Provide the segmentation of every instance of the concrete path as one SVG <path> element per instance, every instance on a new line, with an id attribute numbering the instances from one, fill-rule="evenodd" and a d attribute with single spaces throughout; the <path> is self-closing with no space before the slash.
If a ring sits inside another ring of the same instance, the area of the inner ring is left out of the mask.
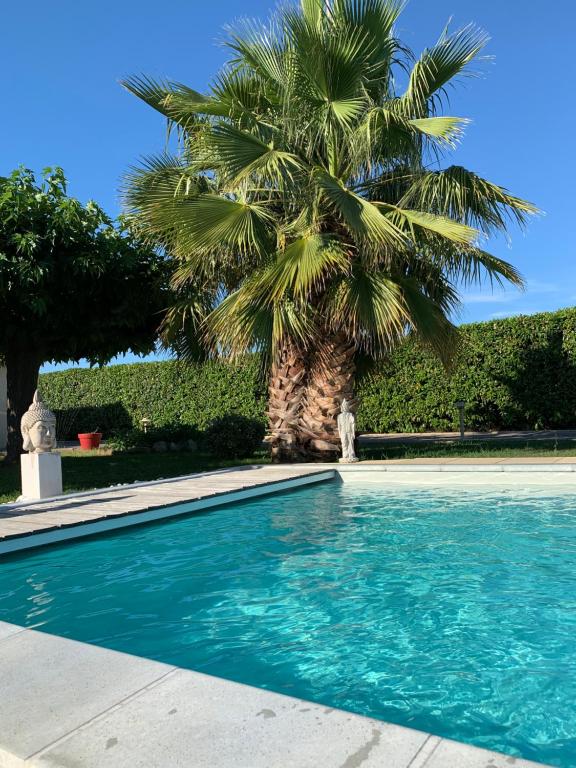
<path id="1" fill-rule="evenodd" d="M 428 432 L 424 433 L 375 433 L 359 435 L 358 442 L 364 447 L 397 444 L 411 444 L 453 442 L 461 442 L 459 432 Z M 519 431 L 465 432 L 464 441 L 490 441 L 511 442 L 550 440 L 576 440 L 576 429 L 559 430 Z"/>
<path id="2" fill-rule="evenodd" d="M 483 768 L 536 768 L 537 764 L 464 745 L 429 734 L 236 683 L 0 622 L 0 764 L 1 768 Z"/>

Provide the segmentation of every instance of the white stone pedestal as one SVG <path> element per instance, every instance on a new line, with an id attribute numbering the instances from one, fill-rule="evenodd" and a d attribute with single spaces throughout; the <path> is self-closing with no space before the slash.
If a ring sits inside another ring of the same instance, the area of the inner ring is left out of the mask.
<path id="1" fill-rule="evenodd" d="M 21 455 L 21 465 L 22 499 L 39 499 L 62 495 L 62 479 L 61 458 L 60 453 L 31 453 Z"/>

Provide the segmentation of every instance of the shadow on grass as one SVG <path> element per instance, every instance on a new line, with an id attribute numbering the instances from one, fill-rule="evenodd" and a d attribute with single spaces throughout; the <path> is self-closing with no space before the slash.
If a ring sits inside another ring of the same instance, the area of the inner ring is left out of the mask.
<path id="1" fill-rule="evenodd" d="M 141 481 L 149 481 L 163 479 L 205 471 L 222 469 L 233 466 L 268 463 L 268 457 L 263 453 L 259 453 L 247 459 L 237 460 L 223 460 L 207 454 L 184 452 L 173 452 L 162 454 L 130 454 L 126 453 L 109 455 L 94 454 L 75 451 L 63 453 L 62 462 L 64 492 L 88 490 Z M 14 501 L 20 493 L 20 474 L 18 465 L 0 467 L 0 504 Z"/>
<path id="2" fill-rule="evenodd" d="M 247 459 L 237 460 L 223 460 L 204 453 L 177 452 L 145 454 L 131 454 L 127 453 L 107 455 L 76 451 L 63 452 L 63 475 L 65 492 L 89 490 L 136 482 L 166 479 L 198 472 L 222 469 L 234 466 L 269 463 L 269 458 L 263 451 Z M 473 441 L 419 445 L 409 444 L 399 444 L 383 447 L 360 449 L 359 455 L 362 460 L 388 459 L 481 457 L 576 456 L 576 440 L 550 440 L 525 441 Z M 5 467 L 0 466 L 0 503 L 7 503 L 14 500 L 20 493 L 20 473 L 17 465 Z"/>

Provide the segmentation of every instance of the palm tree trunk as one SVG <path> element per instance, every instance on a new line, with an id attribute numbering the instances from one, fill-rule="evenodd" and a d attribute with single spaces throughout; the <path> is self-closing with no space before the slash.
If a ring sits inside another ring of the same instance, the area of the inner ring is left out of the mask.
<path id="1" fill-rule="evenodd" d="M 300 436 L 299 440 L 305 451 L 307 458 L 321 460 L 333 460 L 338 456 L 341 446 L 336 421 L 343 399 L 348 399 L 354 411 L 353 395 L 355 378 L 355 348 L 345 336 L 338 334 L 325 337 L 320 348 L 315 352 L 309 374 L 300 421 Z"/>
<path id="2" fill-rule="evenodd" d="M 307 372 L 306 360 L 304 354 L 292 343 L 288 342 L 278 354 L 272 365 L 269 384 L 268 416 L 271 436 L 270 441 L 273 462 L 302 460 L 302 451 L 298 441 L 299 435 L 298 430 Z"/>

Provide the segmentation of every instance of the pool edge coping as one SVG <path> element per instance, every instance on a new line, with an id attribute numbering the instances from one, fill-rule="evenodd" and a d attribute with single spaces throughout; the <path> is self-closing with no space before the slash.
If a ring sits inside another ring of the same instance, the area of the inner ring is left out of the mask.
<path id="1" fill-rule="evenodd" d="M 290 490 L 305 485 L 323 482 L 335 479 L 336 475 L 334 469 L 314 470 L 302 475 L 272 480 L 258 484 L 231 490 L 223 490 L 186 501 L 163 503 L 95 520 L 79 520 L 46 530 L 32 530 L 3 537 L 0 541 L 0 556 L 39 547 L 142 524 L 163 520 L 245 500 Z M 204 472 L 179 479 L 192 480 L 204 477 Z M 56 501 L 68 500 L 70 496 L 59 496 Z M 27 504 L 24 508 L 33 510 L 33 504 Z M 47 499 L 37 503 L 49 503 L 53 499 Z M 157 483 L 146 483 L 145 486 L 155 486 Z M 122 487 L 114 487 L 113 491 L 122 490 Z M 41 517 L 43 511 L 36 512 Z M 49 515 L 51 510 L 44 510 Z"/>
<path id="2" fill-rule="evenodd" d="M 565 481 L 568 475 L 576 474 L 576 463 L 530 462 L 511 463 L 509 459 L 504 462 L 488 460 L 478 464 L 470 460 L 462 463 L 407 463 L 381 462 L 285 464 L 279 465 L 259 464 L 230 467 L 154 481 L 120 485 L 45 499 L 0 505 L 0 522 L 17 522 L 23 517 L 37 514 L 39 527 L 42 515 L 58 514 L 58 507 L 47 509 L 46 504 L 67 502 L 72 505 L 76 499 L 96 497 L 149 488 L 158 488 L 184 482 L 190 482 L 191 499 L 166 500 L 151 504 L 144 501 L 140 508 L 94 517 L 87 508 L 87 517 L 67 520 L 56 524 L 11 532 L 0 536 L 0 557 L 15 552 L 165 519 L 251 498 L 288 490 L 312 483 L 336 479 L 346 483 L 343 477 L 349 476 L 351 480 L 396 475 L 405 482 L 412 474 L 415 480 L 431 480 L 435 474 L 444 477 L 451 475 L 471 481 L 476 472 L 484 483 L 488 474 L 525 476 L 544 473 L 546 483 L 553 481 L 553 475 L 562 475 Z M 245 474 L 248 483 L 233 489 L 219 489 L 216 481 L 214 490 L 193 497 L 194 481 L 219 480 L 235 473 Z M 285 471 L 287 476 L 283 478 L 250 483 L 250 475 L 260 470 L 266 473 Z M 29 509 L 30 515 L 17 513 Z M 115 498 L 110 498 L 109 503 L 114 504 Z"/>
<path id="3" fill-rule="evenodd" d="M 109 727 L 108 734 L 120 734 L 129 729 L 137 735 L 141 759 L 147 759 L 146 735 L 160 733 L 172 740 L 171 729 L 178 733 L 177 720 L 162 720 L 158 702 L 169 681 L 178 677 L 181 688 L 198 683 L 201 695 L 192 704 L 200 710 L 205 700 L 218 700 L 217 731 L 218 744 L 213 745 L 213 768 L 230 768 L 236 764 L 230 759 L 220 763 L 222 742 L 227 746 L 251 738 L 250 749 L 261 750 L 255 757 L 255 768 L 270 765 L 257 758 L 269 759 L 269 745 L 261 736 L 262 720 L 251 729 L 238 728 L 239 707 L 228 707 L 231 695 L 247 701 L 257 717 L 264 713 L 264 723 L 268 722 L 266 713 L 281 709 L 281 716 L 299 721 L 294 730 L 300 734 L 303 713 L 307 722 L 315 718 L 312 728 L 316 730 L 323 726 L 317 722 L 332 716 L 340 720 L 336 737 L 348 754 L 346 761 L 326 762 L 324 748 L 319 744 L 316 765 L 329 768 L 345 765 L 361 752 L 371 745 L 387 750 L 395 741 L 392 762 L 379 763 L 384 755 L 373 754 L 377 761 L 369 760 L 368 765 L 386 764 L 387 768 L 436 768 L 440 766 L 464 764 L 469 768 L 482 768 L 490 761 L 491 768 L 507 768 L 511 761 L 511 756 L 438 736 L 419 730 L 240 683 L 115 650 L 0 621 L 0 669 L 2 664 L 2 649 L 8 645 L 22 643 L 24 637 L 38 647 L 28 664 L 20 665 L 14 674 L 22 676 L 22 689 L 17 696 L 20 709 L 27 713 L 26 700 L 34 700 L 33 717 L 52 724 L 53 736 L 43 737 L 45 743 L 29 748 L 26 754 L 6 743 L 7 737 L 0 734 L 0 764 L 5 768 L 25 768 L 37 766 L 67 766 L 71 757 L 77 759 L 76 748 L 96 752 L 102 749 L 102 727 Z M 56 675 L 65 687 L 71 680 L 83 691 L 82 676 L 87 680 L 97 666 L 106 667 L 112 660 L 122 675 L 125 667 L 145 667 L 152 677 L 144 685 L 136 684 L 127 673 L 117 693 L 103 708 L 85 720 L 70 709 L 52 688 L 43 663 L 48 646 L 50 654 L 56 653 L 60 667 Z M 145 696 L 152 700 L 147 705 L 146 721 L 124 713 Z M 282 744 L 273 739 L 275 754 L 310 746 L 298 738 Z M 158 766 L 158 763 L 138 762 L 138 756 L 131 752 L 128 761 L 106 762 L 102 765 L 123 768 L 133 763 Z M 543 764 L 514 756 L 516 768 L 552 768 Z M 31 688 L 26 681 L 35 663 L 39 688 Z M 193 724 L 187 718 L 188 732 L 179 738 L 194 743 Z M 410 754 L 400 761 L 395 758 L 398 745 Z M 180 700 L 189 701 L 189 691 L 180 692 Z M 70 723 L 62 734 L 61 716 Z M 388 737 L 374 740 L 375 731 Z M 176 768 L 190 763 L 170 762 Z M 288 764 L 313 765 L 308 762 Z M 362 743 L 353 743 L 362 736 Z M 78 722 L 71 723 L 76 715 Z"/>
<path id="4" fill-rule="evenodd" d="M 77 491 L 39 500 L 16 501 L 0 504 L 0 512 L 23 508 L 31 508 L 35 505 L 108 493 L 118 491 L 135 489 L 158 485 L 166 485 L 185 480 L 229 474 L 235 472 L 271 468 L 308 468 L 312 471 L 326 471 L 330 468 L 336 472 L 367 471 L 409 471 L 420 472 L 424 471 L 455 472 L 479 470 L 484 471 L 506 472 L 523 471 L 530 472 L 536 470 L 546 472 L 576 472 L 576 456 L 572 462 L 544 457 L 534 457 L 534 461 L 512 463 L 512 457 L 500 458 L 495 457 L 484 460 L 470 459 L 452 459 L 433 461 L 419 459 L 399 460 L 362 460 L 352 463 L 329 462 L 315 463 L 290 463 L 282 464 L 258 463 L 220 468 L 153 480 L 119 484 L 88 490 Z"/>

